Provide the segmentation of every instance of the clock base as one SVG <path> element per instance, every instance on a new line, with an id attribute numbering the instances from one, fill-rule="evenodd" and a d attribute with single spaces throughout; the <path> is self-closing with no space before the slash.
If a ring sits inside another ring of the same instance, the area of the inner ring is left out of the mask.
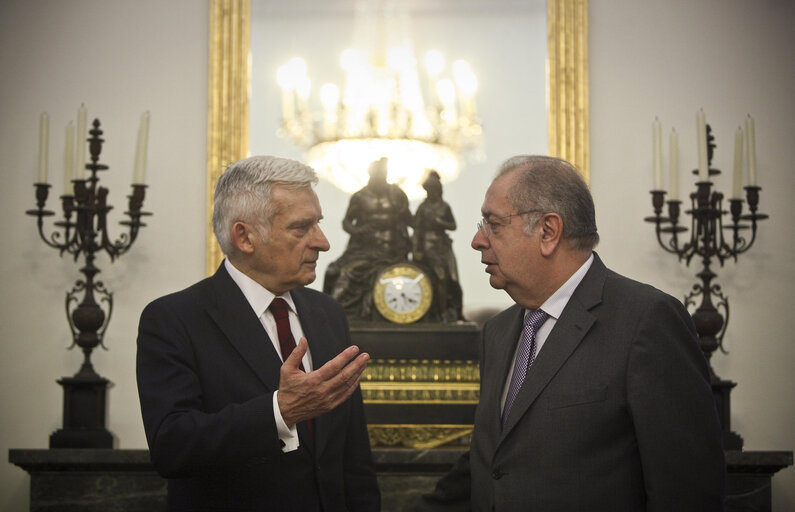
<path id="1" fill-rule="evenodd" d="M 475 409 L 479 398 L 479 368 L 477 359 L 479 330 L 476 324 L 469 322 L 460 322 L 453 324 L 436 324 L 428 323 L 397 326 L 380 324 L 353 324 L 351 328 L 352 342 L 371 355 L 371 360 L 362 377 L 361 384 L 371 441 L 373 447 L 398 446 L 425 449 L 443 445 L 467 445 L 472 429 Z"/>

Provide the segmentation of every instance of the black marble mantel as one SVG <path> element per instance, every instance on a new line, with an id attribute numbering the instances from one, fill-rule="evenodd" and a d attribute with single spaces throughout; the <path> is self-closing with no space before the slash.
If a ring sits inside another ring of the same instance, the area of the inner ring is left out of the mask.
<path id="1" fill-rule="evenodd" d="M 165 509 L 166 482 L 154 472 L 146 450 L 80 449 L 11 449 L 9 453 L 9 461 L 30 473 L 30 512 L 152 512 Z M 442 449 L 426 450 L 398 449 L 375 449 L 374 453 L 383 499 L 383 512 L 404 511 L 420 494 L 431 491 L 439 477 L 447 471 L 464 449 Z M 727 512 L 771 510 L 772 495 L 771 479 L 776 472 L 793 464 L 793 453 L 789 451 L 727 451 L 728 487 Z"/>
<path id="2" fill-rule="evenodd" d="M 91 449 L 13 449 L 9 450 L 9 461 L 30 473 L 30 512 L 135 512 L 165 511 L 166 481 L 155 472 L 149 458 L 149 450 Z"/>

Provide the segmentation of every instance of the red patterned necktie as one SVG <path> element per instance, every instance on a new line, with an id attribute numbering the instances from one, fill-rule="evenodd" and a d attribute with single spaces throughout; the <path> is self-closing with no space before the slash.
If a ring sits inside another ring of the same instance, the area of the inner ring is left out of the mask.
<path id="1" fill-rule="evenodd" d="M 296 347 L 296 344 L 290 327 L 289 318 L 289 307 L 285 300 L 277 297 L 270 304 L 269 309 L 273 315 L 276 322 L 278 338 L 283 360 L 284 362 Z M 306 421 L 310 435 L 314 439 L 314 427 L 313 420 L 311 419 Z M 303 371 L 305 371 L 303 364 L 301 362 L 298 367 Z"/>
<path id="2" fill-rule="evenodd" d="M 285 361 L 296 347 L 295 341 L 291 331 L 289 320 L 289 307 L 285 300 L 277 297 L 270 304 L 269 309 L 273 315 L 276 322 L 278 338 L 283 361 Z M 302 362 L 299 367 L 304 370 Z"/>

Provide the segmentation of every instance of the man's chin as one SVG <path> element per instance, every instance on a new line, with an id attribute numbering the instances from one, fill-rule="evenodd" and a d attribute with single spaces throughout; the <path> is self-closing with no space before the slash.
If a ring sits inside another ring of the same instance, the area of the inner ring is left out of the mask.
<path id="1" fill-rule="evenodd" d="M 305 286 L 310 284 L 316 280 L 316 272 L 312 270 L 311 274 L 310 272 L 304 274 L 302 280 L 302 284 Z"/>
<path id="2" fill-rule="evenodd" d="M 491 274 L 489 279 L 489 283 L 492 288 L 497 289 L 504 289 L 505 285 L 505 281 L 501 277 L 494 274 Z"/>

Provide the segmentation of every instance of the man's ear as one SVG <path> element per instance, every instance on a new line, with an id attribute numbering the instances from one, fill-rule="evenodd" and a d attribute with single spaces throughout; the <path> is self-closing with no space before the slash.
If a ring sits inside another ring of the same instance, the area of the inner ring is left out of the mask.
<path id="1" fill-rule="evenodd" d="M 231 229 L 231 240 L 236 249 L 241 253 L 246 254 L 252 254 L 254 251 L 254 237 L 257 236 L 253 231 L 253 226 L 241 221 L 239 221 L 234 223 Z"/>
<path id="2" fill-rule="evenodd" d="M 563 226 L 563 222 L 560 216 L 556 213 L 546 213 L 539 221 L 537 227 L 539 231 L 540 244 L 542 255 L 547 256 L 552 255 L 560 244 L 562 238 Z"/>

